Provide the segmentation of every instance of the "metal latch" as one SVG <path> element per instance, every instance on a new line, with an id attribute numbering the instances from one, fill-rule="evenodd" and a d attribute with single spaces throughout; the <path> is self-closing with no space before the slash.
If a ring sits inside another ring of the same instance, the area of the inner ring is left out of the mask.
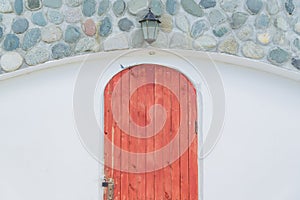
<path id="1" fill-rule="evenodd" d="M 113 200 L 114 196 L 114 180 L 112 178 L 106 179 L 105 177 L 104 182 L 102 182 L 102 187 L 106 187 L 107 189 L 107 200 Z"/>

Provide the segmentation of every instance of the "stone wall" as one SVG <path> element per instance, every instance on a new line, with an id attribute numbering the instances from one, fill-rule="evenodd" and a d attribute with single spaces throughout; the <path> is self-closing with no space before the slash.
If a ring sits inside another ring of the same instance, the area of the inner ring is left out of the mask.
<path id="1" fill-rule="evenodd" d="M 156 48 L 171 49 L 175 48 L 202 51 L 219 52 L 257 60 L 293 70 L 300 69 L 300 59 L 297 55 L 300 51 L 300 1 L 293 0 L 153 0 L 29 0 L 0 0 L 0 56 L 1 74 L 40 64 L 52 60 L 94 52 L 136 48 L 146 48 L 148 44 L 144 43 L 139 21 L 146 13 L 150 6 L 154 14 L 160 16 L 161 28 L 157 41 L 151 45 Z"/>

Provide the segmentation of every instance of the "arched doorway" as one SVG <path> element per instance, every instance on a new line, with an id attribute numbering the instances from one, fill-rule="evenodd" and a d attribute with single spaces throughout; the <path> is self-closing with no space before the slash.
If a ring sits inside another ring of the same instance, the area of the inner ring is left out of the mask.
<path id="1" fill-rule="evenodd" d="M 125 69 L 114 76 L 105 87 L 104 98 L 104 130 L 105 134 L 104 151 L 104 157 L 105 167 L 104 171 L 107 182 L 104 186 L 113 185 L 113 193 L 114 199 L 128 200 L 149 199 L 187 199 L 194 200 L 198 199 L 198 185 L 197 136 L 197 103 L 196 90 L 190 81 L 181 73 L 173 69 L 155 64 L 143 64 Z M 112 195 L 108 187 L 104 193 L 104 199 L 109 199 Z"/>

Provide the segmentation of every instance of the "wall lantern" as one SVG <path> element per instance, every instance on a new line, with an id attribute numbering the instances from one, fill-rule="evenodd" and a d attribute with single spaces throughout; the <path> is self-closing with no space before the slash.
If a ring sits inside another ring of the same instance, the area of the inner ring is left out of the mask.
<path id="1" fill-rule="evenodd" d="M 161 23 L 151 11 L 151 10 L 149 7 L 149 11 L 142 20 L 138 21 L 141 23 L 141 27 L 143 32 L 144 40 L 148 42 L 150 44 L 154 42 L 157 38 L 159 29 L 159 23 Z"/>

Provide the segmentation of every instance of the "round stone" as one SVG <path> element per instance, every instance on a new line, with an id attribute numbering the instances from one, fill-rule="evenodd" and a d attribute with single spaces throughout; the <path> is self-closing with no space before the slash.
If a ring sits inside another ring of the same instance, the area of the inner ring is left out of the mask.
<path id="1" fill-rule="evenodd" d="M 110 17 L 105 17 L 101 22 L 101 24 L 99 30 L 99 35 L 103 37 L 107 37 L 112 31 L 112 24 L 110 19 L 108 18 Z"/>
<path id="2" fill-rule="evenodd" d="M 70 7 L 76 7 L 81 5 L 83 1 L 84 0 L 66 0 L 66 4 Z"/>
<path id="3" fill-rule="evenodd" d="M 32 11 L 40 9 L 42 6 L 41 0 L 26 0 L 26 7 L 27 9 Z"/>
<path id="4" fill-rule="evenodd" d="M 64 14 L 65 12 L 65 18 L 66 22 L 71 23 L 76 23 L 80 21 L 82 16 L 82 14 L 79 7 L 77 8 L 69 8 L 65 9 Z"/>
<path id="5" fill-rule="evenodd" d="M 114 2 L 113 5 L 113 10 L 114 14 L 118 17 L 123 15 L 126 7 L 126 3 L 122 0 L 118 0 Z"/>
<path id="6" fill-rule="evenodd" d="M 238 51 L 239 45 L 235 38 L 232 36 L 230 36 L 228 37 L 220 43 L 218 47 L 218 51 L 219 51 L 223 53 L 231 54 L 236 55 Z"/>
<path id="7" fill-rule="evenodd" d="M 248 18 L 248 14 L 240 12 L 235 12 L 234 14 L 233 12 L 231 25 L 232 29 L 237 29 L 244 25 Z"/>
<path id="8" fill-rule="evenodd" d="M 157 40 L 150 45 L 157 48 L 168 48 L 168 38 L 167 34 L 163 32 L 159 32 L 157 38 Z"/>
<path id="9" fill-rule="evenodd" d="M 221 7 L 224 11 L 228 12 L 232 12 L 231 13 L 235 11 L 238 7 L 240 3 L 240 1 L 238 0 L 222 0 L 221 3 Z"/>
<path id="10" fill-rule="evenodd" d="M 217 6 L 216 5 L 216 0 L 201 0 L 200 3 L 201 6 L 206 9 L 209 8 Z"/>
<path id="11" fill-rule="evenodd" d="M 49 53 L 47 49 L 39 47 L 36 47 L 27 52 L 27 54 L 25 56 L 25 62 L 29 65 L 31 66 L 43 63 L 49 60 Z"/>
<path id="12" fill-rule="evenodd" d="M 133 22 L 131 21 L 127 18 L 122 18 L 124 19 L 119 20 L 118 25 L 121 31 L 124 31 L 129 32 L 134 26 Z"/>
<path id="13" fill-rule="evenodd" d="M 84 0 L 83 3 L 82 7 L 82 11 L 83 15 L 87 17 L 91 17 L 96 11 L 96 1 L 94 0 Z"/>
<path id="14" fill-rule="evenodd" d="M 242 47 L 242 53 L 243 53 L 245 57 L 255 59 L 260 59 L 264 57 L 265 55 L 264 49 L 260 46 L 251 41 L 248 41 L 244 43 Z"/>
<path id="15" fill-rule="evenodd" d="M 33 23 L 39 26 L 43 26 L 47 25 L 47 22 L 45 16 L 43 12 L 36 12 L 38 13 L 33 13 L 31 18 Z"/>
<path id="16" fill-rule="evenodd" d="M 293 42 L 293 46 L 295 47 L 296 51 L 300 51 L 300 39 L 298 38 L 296 38 Z"/>
<path id="17" fill-rule="evenodd" d="M 3 27 L 0 26 L 0 39 L 1 39 L 3 35 L 3 30 L 4 32 Z"/>
<path id="18" fill-rule="evenodd" d="M 266 45 L 270 43 L 271 39 L 271 34 L 269 32 L 266 32 L 262 33 L 258 33 L 257 35 L 257 39 L 259 42 L 260 43 L 264 45 Z"/>
<path id="19" fill-rule="evenodd" d="M 172 16 L 167 14 L 165 14 L 161 16 L 160 21 L 161 21 L 160 28 L 163 32 L 168 32 L 168 33 L 172 31 L 173 27 L 173 23 Z"/>
<path id="20" fill-rule="evenodd" d="M 23 4 L 23 0 L 15 0 L 14 5 L 15 12 L 17 15 L 21 15 L 23 11 L 23 6 L 24 8 Z"/>
<path id="21" fill-rule="evenodd" d="M 96 39 L 90 37 L 87 37 L 80 39 L 75 48 L 75 51 L 78 52 L 94 52 L 98 50 L 99 48 L 99 46 L 96 40 Z"/>
<path id="22" fill-rule="evenodd" d="M 196 21 L 192 26 L 191 31 L 191 36 L 194 38 L 196 38 L 203 34 L 204 31 L 207 27 L 207 25 L 206 21 L 202 20 L 200 20 Z"/>
<path id="23" fill-rule="evenodd" d="M 186 33 L 189 32 L 190 24 L 189 20 L 188 19 L 185 15 L 180 13 L 181 14 L 179 14 L 175 17 L 175 21 L 177 28 Z"/>
<path id="24" fill-rule="evenodd" d="M 193 0 L 181 0 L 181 4 L 183 9 L 188 13 L 194 16 L 198 17 L 202 17 L 204 14 L 204 13 L 201 7 Z"/>
<path id="25" fill-rule="evenodd" d="M 104 50 L 106 51 L 119 50 L 123 49 L 127 49 L 129 48 L 129 44 L 128 39 L 126 35 L 122 33 L 123 34 L 116 35 L 112 37 L 111 37 L 104 41 L 103 46 Z"/>
<path id="26" fill-rule="evenodd" d="M 300 59 L 298 58 L 292 58 L 292 60 L 291 64 L 296 68 L 299 70 L 300 70 Z"/>
<path id="27" fill-rule="evenodd" d="M 171 15 L 175 15 L 177 13 L 178 9 L 178 2 L 175 0 L 167 0 L 166 3 L 166 11 Z"/>
<path id="28" fill-rule="evenodd" d="M 226 17 L 225 14 L 224 14 L 218 10 L 217 9 L 213 9 L 215 10 L 212 10 L 209 14 L 208 18 L 211 25 L 213 26 L 219 24 L 220 24 L 226 21 Z"/>
<path id="29" fill-rule="evenodd" d="M 131 37 L 131 44 L 133 48 L 141 48 L 144 44 L 144 39 L 143 34 L 141 29 L 138 29 L 134 31 Z"/>
<path id="30" fill-rule="evenodd" d="M 294 26 L 294 31 L 298 34 L 300 35 L 300 22 L 297 22 Z"/>
<path id="31" fill-rule="evenodd" d="M 288 43 L 288 41 L 286 39 L 286 34 L 284 32 L 280 31 L 276 31 L 273 37 L 273 43 L 279 45 L 284 45 Z"/>
<path id="32" fill-rule="evenodd" d="M 6 0 L 0 0 L 0 12 L 5 13 L 9 13 L 13 12 L 13 9 L 11 4 L 10 1 Z"/>
<path id="33" fill-rule="evenodd" d="M 268 27 L 270 22 L 270 20 L 269 16 L 265 14 L 260 14 L 262 15 L 257 16 L 255 23 L 256 28 L 260 29 L 264 29 Z"/>
<path id="34" fill-rule="evenodd" d="M 248 25 L 249 26 L 246 26 L 242 27 L 238 33 L 237 32 L 237 36 L 240 40 L 244 41 L 247 40 L 251 38 L 253 34 L 253 27 L 252 27 Z"/>
<path id="35" fill-rule="evenodd" d="M 284 31 L 287 31 L 289 27 L 289 25 L 285 18 L 281 16 L 280 16 L 276 18 L 274 22 L 275 28 L 276 26 L 279 30 L 280 29 Z"/>
<path id="36" fill-rule="evenodd" d="M 103 0 L 99 2 L 98 15 L 100 16 L 104 14 L 108 11 L 109 5 L 109 0 Z"/>
<path id="37" fill-rule="evenodd" d="M 22 48 L 23 50 L 27 50 L 31 48 L 37 44 L 41 39 L 41 30 L 38 28 L 34 28 L 29 30 L 25 33 L 25 35 L 23 39 L 23 44 Z"/>
<path id="38" fill-rule="evenodd" d="M 64 43 L 57 43 L 59 44 L 55 44 L 52 48 L 51 50 L 52 52 L 52 58 L 55 59 L 59 59 L 70 56 L 71 54 L 71 49 L 69 45 Z"/>
<path id="39" fill-rule="evenodd" d="M 249 12 L 249 13 L 254 15 L 258 13 L 259 13 L 259 12 L 262 8 L 263 4 L 262 0 L 247 0 L 246 2 L 246 6 Z"/>
<path id="40" fill-rule="evenodd" d="M 131 14 L 135 15 L 139 12 L 148 8 L 148 4 L 147 1 L 135 0 L 130 0 L 128 3 L 128 9 Z"/>
<path id="41" fill-rule="evenodd" d="M 171 38 L 170 43 L 170 48 L 175 49 L 191 49 L 191 39 L 185 35 L 181 33 L 175 32 L 174 33 Z"/>
<path id="42" fill-rule="evenodd" d="M 229 31 L 227 27 L 223 26 L 219 26 L 214 29 L 213 30 L 213 34 L 217 37 L 221 37 L 228 33 Z"/>
<path id="43" fill-rule="evenodd" d="M 7 34 L 4 40 L 3 45 L 3 49 L 7 51 L 12 51 L 18 48 L 19 46 L 19 38 L 14 34 Z"/>
<path id="44" fill-rule="evenodd" d="M 65 42 L 70 43 L 74 43 L 78 41 L 81 35 L 80 29 L 76 26 L 68 25 L 66 30 L 65 31 L 65 36 L 64 38 Z"/>
<path id="45" fill-rule="evenodd" d="M 4 71 L 9 72 L 14 71 L 20 68 L 23 63 L 23 58 L 19 53 L 15 52 L 8 52 L 3 55 L 2 55 L 0 63 L 1 66 Z"/>
<path id="46" fill-rule="evenodd" d="M 55 10 L 49 9 L 47 15 L 48 19 L 50 22 L 55 24 L 58 25 L 62 23 L 64 19 L 64 17 L 59 11 Z"/>
<path id="47" fill-rule="evenodd" d="M 294 6 L 293 0 L 287 0 L 285 3 L 285 8 L 288 14 L 291 15 L 292 15 L 295 9 L 295 4 Z"/>
<path id="48" fill-rule="evenodd" d="M 163 5 L 161 1 L 159 0 L 152 0 L 150 4 L 150 7 L 154 15 L 158 16 L 162 15 L 163 11 Z"/>
<path id="49" fill-rule="evenodd" d="M 43 5 L 47 7 L 54 8 L 60 8 L 62 5 L 62 0 L 43 0 Z"/>
<path id="50" fill-rule="evenodd" d="M 12 25 L 12 29 L 14 33 L 19 34 L 23 33 L 28 29 L 29 25 L 29 23 L 27 19 L 25 18 L 18 18 L 14 20 Z"/>
<path id="51" fill-rule="evenodd" d="M 271 49 L 268 54 L 268 59 L 272 64 L 277 65 L 281 65 L 285 63 L 289 60 L 290 56 L 290 54 L 285 50 L 279 47 L 274 47 L 276 48 Z"/>
<path id="52" fill-rule="evenodd" d="M 267 10 L 270 15 L 274 15 L 278 13 L 279 11 L 279 7 L 277 1 L 278 0 L 269 0 L 265 2 L 267 3 L 266 8 Z"/>
<path id="53" fill-rule="evenodd" d="M 91 19 L 89 19 L 85 21 L 83 25 L 83 30 L 84 32 L 87 36 L 91 36 L 95 35 L 96 31 L 96 26 L 93 20 Z"/>
<path id="54" fill-rule="evenodd" d="M 54 25 L 51 25 L 51 26 L 43 28 L 41 31 L 41 37 L 43 41 L 49 43 L 57 41 L 61 39 L 62 37 L 62 30 L 58 27 Z"/>
<path id="55" fill-rule="evenodd" d="M 195 40 L 193 45 L 196 50 L 211 50 L 215 48 L 217 44 L 217 42 L 214 38 L 210 36 L 204 36 L 206 35 L 202 36 L 201 36 Z"/>

